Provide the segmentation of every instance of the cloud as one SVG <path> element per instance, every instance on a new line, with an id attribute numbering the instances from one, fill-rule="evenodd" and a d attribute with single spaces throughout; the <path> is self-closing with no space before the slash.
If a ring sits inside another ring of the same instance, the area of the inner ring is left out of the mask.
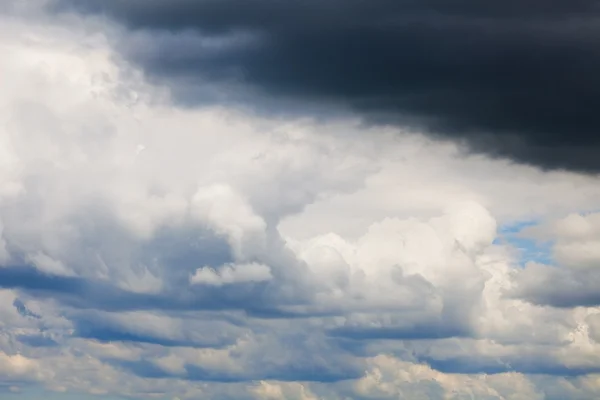
<path id="1" fill-rule="evenodd" d="M 208 314 L 203 319 L 198 316 L 191 318 L 185 313 L 181 316 L 169 316 L 159 313 L 144 311 L 135 311 L 119 313 L 84 311 L 71 312 L 69 316 L 74 326 L 73 336 L 76 337 L 95 340 L 103 343 L 120 342 L 156 344 L 162 346 L 208 348 L 218 348 L 234 342 L 242 329 L 217 316 Z"/>
<path id="2" fill-rule="evenodd" d="M 31 317 L 37 319 L 41 317 L 29 310 L 25 304 L 19 299 L 15 298 L 13 305 L 20 315 L 24 317 Z"/>
<path id="3" fill-rule="evenodd" d="M 488 399 L 538 399 L 591 398 L 597 387 L 597 375 L 575 379 L 558 377 L 528 376 L 513 372 L 489 375 L 480 374 L 474 375 L 445 374 L 434 370 L 423 364 L 403 362 L 390 356 L 379 356 L 369 360 L 369 368 L 365 376 L 356 383 L 357 394 L 363 399 L 373 398 L 390 399 L 402 396 L 414 398 L 420 395 L 424 398 L 437 398 L 460 399 L 465 398 Z"/>
<path id="4" fill-rule="evenodd" d="M 597 206 L 600 184 L 597 177 L 570 172 L 549 172 L 483 156 L 467 155 L 455 143 L 441 142 L 394 127 L 363 126 L 359 118 L 322 119 L 256 115 L 227 104 L 181 107 L 153 84 L 150 76 L 112 46 L 117 29 L 108 21 L 74 14 L 68 17 L 44 14 L 31 8 L 0 15 L 0 48 L 7 59 L 0 66 L 4 89 L 0 92 L 0 204 L 0 391 L 18 387 L 26 397 L 32 389 L 62 396 L 251 399 L 261 398 L 323 399 L 423 397 L 428 398 L 598 398 L 598 308 L 592 293 L 596 284 L 593 251 L 597 235 L 595 214 L 565 215 Z M 507 227 L 538 220 L 527 239 L 544 241 L 545 259 L 557 259 L 556 267 L 524 263 L 510 240 L 501 240 Z M 259 45 L 264 38 L 235 33 L 230 41 L 207 41 L 206 48 Z"/>
<path id="5" fill-rule="evenodd" d="M 540 304 L 548 304 L 558 307 L 593 306 L 600 305 L 600 299 L 596 289 L 600 281 L 600 254 L 598 250 L 600 243 L 600 213 L 589 213 L 585 214 L 572 214 L 554 221 L 534 226 L 526 229 L 522 232 L 523 236 L 532 238 L 538 241 L 551 243 L 552 260 L 555 266 L 531 262 L 519 275 L 517 280 L 518 286 L 515 290 L 515 294 Z"/>
<path id="6" fill-rule="evenodd" d="M 59 345 L 56 341 L 49 337 L 41 335 L 21 335 L 17 336 L 17 340 L 23 344 L 33 347 L 51 347 Z"/>
<path id="7" fill-rule="evenodd" d="M 271 383 L 267 381 L 261 381 L 257 386 L 250 389 L 256 399 L 267 400 L 272 399 L 274 400 L 283 398 L 293 400 L 319 400 L 311 391 L 301 384 L 295 383 L 287 384 Z"/>
<path id="8" fill-rule="evenodd" d="M 521 399 L 545 399 L 544 394 L 524 376 L 516 373 L 507 373 L 496 375 L 469 375 L 445 374 L 434 370 L 426 365 L 403 362 L 392 357 L 382 355 L 369 360 L 370 367 L 365 376 L 356 382 L 356 392 L 364 398 L 376 398 L 389 399 L 401 397 L 412 398 L 453 398 L 502 399 L 508 398 Z"/>
<path id="9" fill-rule="evenodd" d="M 209 267 L 205 267 L 198 269 L 190 279 L 191 284 L 201 284 L 219 286 L 230 284 L 249 282 L 258 282 L 267 281 L 272 278 L 269 267 L 261 264 L 251 263 L 253 264 L 229 265 L 225 265 L 217 271 Z"/>
<path id="10" fill-rule="evenodd" d="M 49 3 L 52 10 L 69 10 L 112 18 L 127 30 L 119 35 L 117 46 L 126 57 L 141 67 L 149 76 L 169 85 L 180 99 L 187 103 L 204 103 L 216 100 L 242 101 L 256 108 L 257 96 L 263 98 L 263 108 L 272 112 L 283 103 L 283 109 L 304 107 L 312 112 L 320 107 L 358 111 L 369 120 L 388 122 L 428 130 L 438 136 L 465 140 L 472 149 L 543 167 L 598 172 L 600 167 L 596 155 L 599 144 L 596 133 L 599 127 L 595 113 L 600 96 L 594 75 L 599 63 L 597 18 L 598 10 L 593 0 L 579 0 L 565 4 L 540 2 L 496 1 L 483 7 L 478 0 L 449 3 L 437 0 L 423 1 L 379 1 L 376 6 L 357 0 L 313 0 L 297 3 L 260 0 L 245 2 L 237 0 L 179 1 L 57 0 Z"/>
<path id="11" fill-rule="evenodd" d="M 477 264 L 476 260 L 492 243 L 496 229 L 496 221 L 477 203 L 467 203 L 451 209 L 446 215 L 426 220 L 388 218 L 370 226 L 365 234 L 352 244 L 331 235 L 313 239 L 306 248 L 297 250 L 325 286 L 319 289 L 319 305 L 348 313 L 342 323 L 334 323 L 329 332 L 335 336 L 369 339 L 382 338 L 418 338 L 469 335 L 472 322 L 471 318 L 479 304 L 485 273 Z M 455 290 L 460 281 L 460 293 Z M 397 313 L 402 308 L 404 315 Z"/>
<path id="12" fill-rule="evenodd" d="M 0 353 L 0 358 L 1 362 L 0 373 L 4 381 L 17 380 L 35 380 L 36 375 L 39 371 L 39 366 L 37 362 L 20 355 L 8 355 L 4 353 Z"/>

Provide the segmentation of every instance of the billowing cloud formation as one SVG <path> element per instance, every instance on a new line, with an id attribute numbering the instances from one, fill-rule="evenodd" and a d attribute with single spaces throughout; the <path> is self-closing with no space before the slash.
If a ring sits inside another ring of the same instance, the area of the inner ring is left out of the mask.
<path id="1" fill-rule="evenodd" d="M 464 139 L 474 149 L 545 167 L 600 171 L 597 109 L 600 105 L 600 87 L 595 76 L 600 66 L 600 33 L 597 22 L 600 12 L 595 0 L 551 1 L 407 0 L 319 0 L 297 1 L 259 0 L 56 0 L 50 3 L 53 10 L 70 10 L 107 16 L 125 26 L 128 31 L 118 37 L 120 51 L 151 76 L 169 84 L 181 100 L 202 103 L 212 96 L 256 104 L 256 94 L 262 94 L 271 112 L 280 99 L 311 108 L 340 106 L 344 109 L 357 110 L 369 119 L 426 129 L 440 136 Z"/>
<path id="2" fill-rule="evenodd" d="M 172 399 L 395 399 L 399 398 L 592 399 L 600 395 L 600 311 L 597 295 L 598 214 L 581 212 L 598 206 L 600 179 L 570 172 L 549 172 L 479 156 L 465 156 L 459 147 L 395 128 L 367 128 L 351 118 L 319 123 L 310 119 L 257 117 L 223 105 L 180 109 L 111 46 L 112 25 L 74 15 L 67 26 L 45 15 L 31 16 L 21 2 L 11 15 L 0 15 L 0 49 L 5 57 L 0 73 L 0 397 L 39 398 L 41 391 L 61 395 Z M 538 241 L 548 254 L 522 267 L 522 253 L 533 254 Z M 521 228 L 533 219 L 534 227 Z"/>

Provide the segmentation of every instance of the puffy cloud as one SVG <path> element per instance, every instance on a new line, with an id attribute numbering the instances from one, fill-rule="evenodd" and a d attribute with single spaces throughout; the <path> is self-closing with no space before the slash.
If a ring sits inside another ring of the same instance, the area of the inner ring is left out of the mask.
<path id="1" fill-rule="evenodd" d="M 261 264 L 252 263 L 250 264 L 242 264 L 226 265 L 217 271 L 209 267 L 205 267 L 198 269 L 190 279 L 191 284 L 201 284 L 217 286 L 239 283 L 250 282 L 258 282 L 267 281 L 272 278 L 269 267 Z"/>
<path id="2" fill-rule="evenodd" d="M 523 374 L 509 373 L 494 375 L 472 375 L 446 374 L 433 370 L 428 365 L 404 362 L 389 356 L 381 355 L 369 360 L 370 367 L 365 376 L 356 382 L 356 392 L 364 399 L 376 398 L 381 399 L 412 398 L 437 399 L 460 399 L 465 398 L 488 399 L 545 399 L 544 395 Z"/>
<path id="3" fill-rule="evenodd" d="M 370 226 L 366 233 L 351 244 L 332 234 L 310 240 L 305 246 L 297 249 L 299 256 L 305 260 L 315 275 L 320 277 L 324 287 L 318 296 L 320 307 L 337 308 L 347 314 L 343 319 L 331 321 L 333 335 L 370 338 L 385 337 L 409 338 L 418 337 L 439 337 L 470 334 L 473 318 L 481 301 L 481 295 L 486 276 L 485 271 L 477 265 L 477 258 L 491 245 L 495 236 L 496 222 L 484 208 L 474 202 L 455 207 L 444 216 L 423 221 L 412 219 L 387 218 Z"/>

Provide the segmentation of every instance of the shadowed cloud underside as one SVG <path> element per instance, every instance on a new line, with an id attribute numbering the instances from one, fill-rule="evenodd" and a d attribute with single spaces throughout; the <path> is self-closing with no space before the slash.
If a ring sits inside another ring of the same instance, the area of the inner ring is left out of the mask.
<path id="1" fill-rule="evenodd" d="M 368 122 L 390 123 L 428 131 L 436 136 L 463 141 L 470 149 L 546 168 L 600 172 L 600 119 L 597 111 L 600 106 L 600 82 L 596 76 L 600 66 L 600 8 L 595 0 L 560 1 L 398 0 L 318 0 L 296 1 L 272 0 L 147 0 L 54 0 L 50 8 L 102 14 L 117 21 L 129 30 L 119 40 L 120 51 L 150 76 L 170 86 L 181 101 L 190 104 L 206 101 L 210 87 L 216 86 L 217 98 L 250 104 L 270 113 L 289 112 L 289 106 L 277 106 L 277 100 L 292 101 L 297 110 L 306 107 L 358 111 Z"/>

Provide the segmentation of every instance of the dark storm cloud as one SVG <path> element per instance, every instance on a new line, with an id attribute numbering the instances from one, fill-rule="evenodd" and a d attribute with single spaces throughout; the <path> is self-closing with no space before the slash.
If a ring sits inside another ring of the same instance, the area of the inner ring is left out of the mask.
<path id="1" fill-rule="evenodd" d="M 596 0 L 371 0 L 56 0 L 52 9 L 104 14 L 125 25 L 131 32 L 120 43 L 125 54 L 152 77 L 168 83 L 187 101 L 202 98 L 207 82 L 244 84 L 255 94 L 271 101 L 289 100 L 320 106 L 334 106 L 359 112 L 370 121 L 396 123 L 426 130 L 436 135 L 464 140 L 473 149 L 544 167 L 600 172 L 600 120 L 598 113 L 600 102 L 600 9 Z M 244 34 L 253 40 L 239 40 Z"/>

